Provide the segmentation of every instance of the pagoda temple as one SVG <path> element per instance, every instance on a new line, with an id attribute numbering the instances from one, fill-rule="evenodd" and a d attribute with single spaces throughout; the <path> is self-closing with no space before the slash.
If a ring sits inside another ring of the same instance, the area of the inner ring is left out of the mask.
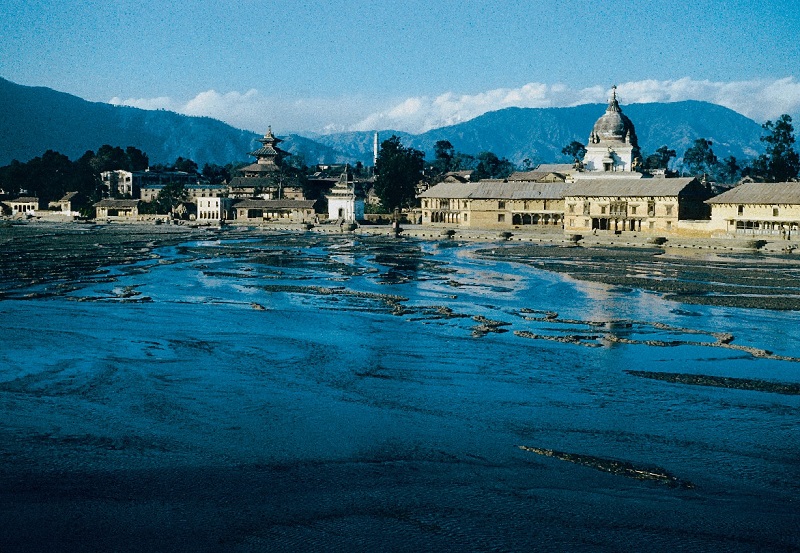
<path id="1" fill-rule="evenodd" d="M 230 186 L 230 196 L 236 198 L 289 199 L 304 199 L 302 190 L 295 181 L 296 179 L 286 176 L 283 170 L 282 160 L 291 154 L 280 149 L 278 145 L 282 140 L 276 137 L 269 126 L 267 133 L 258 141 L 263 145 L 258 149 L 248 154 L 256 158 L 256 162 L 239 169 L 240 175 L 231 179 Z"/>
<path id="2" fill-rule="evenodd" d="M 266 134 L 258 140 L 262 145 L 262 147 L 248 154 L 257 158 L 256 162 L 241 169 L 244 177 L 249 178 L 254 178 L 263 177 L 265 173 L 273 173 L 280 170 L 283 158 L 290 154 L 277 147 L 277 144 L 283 141 L 273 135 L 270 125 Z"/>

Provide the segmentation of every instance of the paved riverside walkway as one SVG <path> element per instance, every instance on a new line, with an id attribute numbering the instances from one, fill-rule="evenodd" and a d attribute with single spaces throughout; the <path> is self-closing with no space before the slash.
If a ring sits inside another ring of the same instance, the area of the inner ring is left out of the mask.
<path id="1" fill-rule="evenodd" d="M 592 234 L 583 235 L 578 244 L 583 246 L 620 247 L 661 247 L 668 253 L 688 255 L 691 251 L 711 253 L 740 252 L 744 253 L 758 251 L 771 254 L 800 253 L 800 240 L 786 240 L 776 236 L 731 236 L 710 238 L 675 236 L 661 236 L 665 240 L 661 245 L 653 241 L 660 236 L 634 232 L 625 232 L 618 234 L 601 232 L 596 235 Z M 431 240 L 455 240 L 481 242 L 534 243 L 545 245 L 566 245 L 575 244 L 574 240 L 560 228 L 546 229 L 520 229 L 498 230 L 450 228 L 403 224 L 401 228 L 401 236 Z M 337 226 L 321 224 L 313 226 L 312 231 L 335 234 L 376 235 L 393 235 L 393 228 L 388 225 L 362 225 L 352 231 L 343 230 Z M 452 231 L 452 235 L 446 234 L 447 230 Z"/>

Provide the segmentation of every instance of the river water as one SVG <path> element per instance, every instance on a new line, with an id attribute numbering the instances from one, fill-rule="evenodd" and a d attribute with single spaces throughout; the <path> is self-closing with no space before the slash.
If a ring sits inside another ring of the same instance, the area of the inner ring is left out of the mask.
<path id="1" fill-rule="evenodd" d="M 508 246 L 285 234 L 263 234 L 192 242 L 154 250 L 158 256 L 64 285 L 60 295 L 0 300 L 0 551 L 141 551 L 519 551 L 542 550 L 613 551 L 800 551 L 800 395 L 666 382 L 627 372 L 674 373 L 800 384 L 799 313 L 681 305 L 653 293 L 583 282 L 526 266 L 480 258 L 477 249 Z M 644 480 L 602 469 L 618 462 L 641 471 L 669 473 L 671 480 Z M 732 333 L 738 349 L 721 346 L 714 332 Z"/>

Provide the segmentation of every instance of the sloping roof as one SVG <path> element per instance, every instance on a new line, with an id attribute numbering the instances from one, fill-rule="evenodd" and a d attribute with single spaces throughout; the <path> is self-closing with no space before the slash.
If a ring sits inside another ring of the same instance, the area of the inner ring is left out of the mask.
<path id="1" fill-rule="evenodd" d="M 73 198 L 79 194 L 79 192 L 75 191 L 71 191 L 73 192 L 68 192 L 58 201 L 63 202 L 64 202 L 72 200 Z"/>
<path id="2" fill-rule="evenodd" d="M 277 200 L 246 199 L 238 201 L 234 205 L 235 208 L 273 209 L 304 209 L 313 208 L 316 200 L 285 200 L 287 199 Z"/>
<path id="3" fill-rule="evenodd" d="M 277 164 L 268 164 L 254 163 L 244 167 L 242 167 L 237 171 L 242 172 L 249 172 L 270 173 L 277 172 L 279 168 Z"/>
<path id="4" fill-rule="evenodd" d="M 564 164 L 541 164 L 536 167 L 533 171 L 539 172 L 543 172 L 548 173 L 552 172 L 559 173 L 569 173 L 575 170 L 574 164 L 570 163 Z"/>
<path id="5" fill-rule="evenodd" d="M 676 196 L 694 183 L 699 186 L 699 182 L 694 177 L 689 178 L 657 178 L 625 179 L 603 178 L 582 180 L 570 185 L 564 196 L 583 197 L 639 197 Z"/>
<path id="6" fill-rule="evenodd" d="M 230 182 L 230 188 L 249 188 L 261 186 L 262 187 L 277 187 L 278 183 L 271 178 L 263 177 L 233 177 Z"/>
<path id="7" fill-rule="evenodd" d="M 94 207 L 105 207 L 128 208 L 137 207 L 141 200 L 133 199 L 104 199 L 94 204 Z"/>
<path id="8" fill-rule="evenodd" d="M 711 199 L 707 200 L 707 204 L 800 204 L 800 182 L 764 183 L 754 183 L 744 183 Z"/>
<path id="9" fill-rule="evenodd" d="M 562 199 L 566 190 L 570 185 L 563 183 L 541 183 L 524 181 L 508 182 L 497 180 L 484 180 L 476 182 L 463 183 L 457 182 L 444 182 L 436 185 L 419 195 L 420 198 L 480 199 Z"/>
<path id="10" fill-rule="evenodd" d="M 38 198 L 34 197 L 19 197 L 12 200 L 5 200 L 9 203 L 38 203 Z"/>
<path id="11" fill-rule="evenodd" d="M 546 171 L 532 170 L 534 171 L 516 172 L 513 173 L 506 179 L 510 181 L 538 181 L 550 175 L 556 175 L 561 181 L 565 180 L 565 172 Z"/>
<path id="12" fill-rule="evenodd" d="M 469 176 L 464 176 L 456 174 L 446 174 L 442 180 L 442 182 L 457 182 L 464 183 L 469 181 Z"/>
<path id="13" fill-rule="evenodd" d="M 270 145 L 264 145 L 264 146 L 254 151 L 249 153 L 249 155 L 257 157 L 266 156 L 278 156 L 278 151 Z"/>

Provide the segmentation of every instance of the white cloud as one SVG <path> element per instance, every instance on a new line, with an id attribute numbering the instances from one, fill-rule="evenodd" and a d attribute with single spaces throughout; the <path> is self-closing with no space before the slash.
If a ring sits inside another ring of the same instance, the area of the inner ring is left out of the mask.
<path id="1" fill-rule="evenodd" d="M 377 102 L 370 102 L 356 96 L 344 98 L 314 98 L 288 99 L 266 95 L 255 89 L 251 89 L 243 93 L 236 91 L 222 93 L 212 89 L 200 93 L 188 100 L 182 101 L 167 97 L 147 98 L 112 98 L 108 103 L 151 110 L 164 109 L 191 116 L 206 116 L 221 120 L 235 127 L 264 133 L 269 125 L 279 134 L 294 132 L 335 132 L 349 130 L 353 121 L 362 119 L 377 108 Z"/>
<path id="2" fill-rule="evenodd" d="M 518 88 L 500 88 L 470 95 L 448 91 L 434 97 L 418 96 L 381 104 L 380 100 L 354 96 L 342 98 L 307 98 L 290 100 L 266 95 L 254 88 L 243 93 L 235 91 L 221 93 L 211 89 L 183 102 L 168 97 L 123 99 L 116 97 L 109 102 L 146 109 L 166 109 L 189 115 L 199 115 L 217 118 L 237 127 L 263 132 L 269 124 L 278 132 L 309 131 L 324 133 L 352 130 L 396 129 L 416 133 L 469 120 L 487 112 L 508 107 L 566 107 L 589 103 L 603 103 L 607 101 L 610 87 L 603 85 L 575 89 L 563 84 L 529 83 Z M 620 83 L 616 92 L 622 104 L 692 100 L 702 100 L 725 106 L 759 122 L 775 118 L 784 113 L 800 114 L 800 83 L 793 76 L 780 79 L 722 82 L 684 78 L 676 80 L 646 80 Z"/>
<path id="3" fill-rule="evenodd" d="M 374 113 L 352 126 L 356 130 L 367 130 L 389 128 L 418 132 L 466 121 L 487 112 L 508 107 L 566 107 L 589 103 L 604 103 L 608 100 L 609 87 L 599 85 L 575 90 L 563 84 L 530 83 L 515 89 L 497 89 L 473 95 L 456 95 L 450 91 L 435 98 L 423 97 L 410 98 L 397 105 Z M 622 104 L 657 102 L 673 102 L 685 100 L 701 100 L 725 106 L 759 122 L 775 118 L 784 113 L 797 114 L 800 110 L 800 83 L 793 76 L 777 80 L 761 80 L 730 82 L 699 81 L 686 78 L 675 80 L 645 80 L 618 84 L 617 94 Z"/>
<path id="4" fill-rule="evenodd" d="M 129 106 L 147 110 L 154 110 L 163 109 L 172 111 L 176 111 L 180 107 L 168 97 L 146 98 L 132 98 L 124 99 L 117 97 L 113 97 L 108 103 L 115 105 Z"/>

